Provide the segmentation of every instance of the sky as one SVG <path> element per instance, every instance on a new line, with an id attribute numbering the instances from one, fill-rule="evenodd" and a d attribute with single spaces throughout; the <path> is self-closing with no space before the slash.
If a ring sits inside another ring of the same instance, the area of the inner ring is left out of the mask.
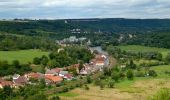
<path id="1" fill-rule="evenodd" d="M 19 18 L 40 19 L 61 19 L 80 18 L 139 18 L 143 19 L 150 18 L 170 18 L 170 0 L 0 0 L 0 19 L 8 19 Z"/>

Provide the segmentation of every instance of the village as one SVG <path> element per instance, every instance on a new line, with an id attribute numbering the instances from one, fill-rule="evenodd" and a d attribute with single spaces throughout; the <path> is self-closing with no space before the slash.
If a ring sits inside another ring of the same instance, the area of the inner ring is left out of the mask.
<path id="1" fill-rule="evenodd" d="M 84 63 L 82 68 L 80 70 L 80 64 L 75 64 L 61 68 L 56 67 L 56 68 L 51 69 L 47 68 L 45 68 L 45 73 L 36 72 L 32 72 L 26 73 L 23 75 L 16 74 L 2 77 L 0 79 L 0 88 L 2 88 L 6 86 L 10 86 L 12 88 L 16 88 L 23 87 L 28 84 L 31 85 L 35 85 L 42 80 L 44 80 L 46 85 L 56 85 L 61 83 L 65 81 L 69 81 L 77 79 L 77 77 L 82 76 L 86 76 L 94 73 L 100 71 L 102 71 L 105 66 L 106 68 L 109 64 L 109 60 L 106 54 L 104 54 L 100 52 L 101 53 L 95 54 L 95 57 L 88 62 L 90 63 Z M 70 69 L 75 69 L 78 74 L 79 75 L 74 75 L 68 71 Z M 92 54 L 95 50 L 94 49 L 92 50 L 91 48 L 91 52 Z"/>

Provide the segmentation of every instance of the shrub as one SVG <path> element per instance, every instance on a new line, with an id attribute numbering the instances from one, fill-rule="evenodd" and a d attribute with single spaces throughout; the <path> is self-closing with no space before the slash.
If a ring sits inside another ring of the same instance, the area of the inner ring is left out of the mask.
<path id="1" fill-rule="evenodd" d="M 153 70 L 149 70 L 148 75 L 149 73 L 149 77 L 150 76 L 156 77 L 157 75 L 157 73 Z"/>
<path id="2" fill-rule="evenodd" d="M 60 100 L 59 96 L 54 96 L 49 99 L 50 100 Z"/>
<path id="3" fill-rule="evenodd" d="M 128 70 L 127 73 L 127 77 L 129 80 L 133 80 L 134 76 L 133 71 L 132 70 Z"/>
<path id="4" fill-rule="evenodd" d="M 145 73 L 141 71 L 137 71 L 135 75 L 137 77 L 144 77 L 145 75 Z"/>
<path id="5" fill-rule="evenodd" d="M 92 81 L 91 77 L 89 76 L 86 77 L 87 83 L 91 83 Z"/>
<path id="6" fill-rule="evenodd" d="M 115 81 L 109 81 L 108 83 L 108 87 L 111 88 L 113 88 L 115 84 Z"/>
<path id="7" fill-rule="evenodd" d="M 167 88 L 163 88 L 159 90 L 156 94 L 151 97 L 150 96 L 150 100 L 170 100 L 170 90 Z"/>
<path id="8" fill-rule="evenodd" d="M 118 72 L 114 71 L 111 76 L 113 80 L 114 79 L 117 83 L 119 81 L 120 75 Z"/>
<path id="9" fill-rule="evenodd" d="M 89 90 L 89 87 L 86 85 L 84 86 L 85 90 Z"/>

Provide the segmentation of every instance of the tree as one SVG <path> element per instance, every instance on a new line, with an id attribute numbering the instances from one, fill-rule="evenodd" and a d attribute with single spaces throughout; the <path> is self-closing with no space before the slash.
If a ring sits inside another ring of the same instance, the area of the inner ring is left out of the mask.
<path id="1" fill-rule="evenodd" d="M 86 85 L 84 86 L 85 90 L 89 90 L 89 87 Z"/>
<path id="2" fill-rule="evenodd" d="M 92 81 L 91 77 L 89 76 L 87 76 L 86 79 L 87 79 L 87 83 L 91 83 Z"/>
<path id="3" fill-rule="evenodd" d="M 126 75 L 129 80 L 133 80 L 134 76 L 133 71 L 132 70 L 128 70 Z"/>
<path id="4" fill-rule="evenodd" d="M 13 91 L 11 87 L 10 86 L 6 86 L 3 88 L 3 92 L 6 98 L 8 97 L 12 97 Z"/>
<path id="5" fill-rule="evenodd" d="M 149 70 L 148 75 L 149 73 L 149 77 L 150 76 L 156 77 L 157 75 L 157 73 L 153 70 Z"/>
<path id="6" fill-rule="evenodd" d="M 60 97 L 58 96 L 54 96 L 49 99 L 50 100 L 60 100 Z"/>
<path id="7" fill-rule="evenodd" d="M 41 61 L 40 58 L 36 57 L 33 59 L 33 63 L 37 65 L 40 64 Z"/>
<path id="8" fill-rule="evenodd" d="M 134 64 L 133 60 L 130 60 L 130 62 L 128 66 L 128 67 L 132 69 L 136 69 L 136 64 Z"/>
<path id="9" fill-rule="evenodd" d="M 165 59 L 167 63 L 170 63 L 170 54 L 169 52 Z"/>
<path id="10" fill-rule="evenodd" d="M 16 67 L 17 69 L 21 68 L 20 64 L 18 60 L 14 60 L 12 63 L 12 65 Z"/>
<path id="11" fill-rule="evenodd" d="M 41 64 L 45 66 L 47 65 L 48 61 L 48 57 L 44 55 L 41 57 Z"/>
<path id="12" fill-rule="evenodd" d="M 117 83 L 119 80 L 120 76 L 119 72 L 114 71 L 111 76 L 113 80 L 114 79 Z"/>
<path id="13" fill-rule="evenodd" d="M 51 59 L 48 63 L 48 65 L 50 68 L 54 68 L 60 65 L 56 62 L 56 60 L 54 58 L 52 61 Z"/>
<path id="14" fill-rule="evenodd" d="M 80 71 L 84 66 L 83 65 L 83 61 L 80 61 L 79 68 L 79 73 Z"/>
<path id="15" fill-rule="evenodd" d="M 99 84 L 101 90 L 103 90 L 104 86 L 104 84 L 101 80 Z"/>
<path id="16" fill-rule="evenodd" d="M 46 86 L 46 84 L 45 79 L 41 79 L 40 82 L 39 86 L 41 87 L 39 88 L 45 88 Z"/>

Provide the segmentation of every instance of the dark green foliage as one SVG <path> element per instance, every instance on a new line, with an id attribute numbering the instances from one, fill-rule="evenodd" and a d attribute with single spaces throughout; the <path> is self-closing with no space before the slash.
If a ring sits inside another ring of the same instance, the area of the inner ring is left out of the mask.
<path id="1" fill-rule="evenodd" d="M 32 70 L 28 64 L 20 64 L 19 61 L 15 60 L 15 62 L 14 60 L 12 64 L 8 64 L 8 62 L 6 61 L 0 61 L 0 76 L 11 75 L 16 73 L 21 74 L 23 74 Z"/>
<path id="2" fill-rule="evenodd" d="M 167 63 L 170 63 L 170 54 L 169 52 L 165 59 Z"/>
<path id="3" fill-rule="evenodd" d="M 157 75 L 157 73 L 153 70 L 149 70 L 148 75 L 149 73 L 149 77 L 150 76 L 156 77 Z"/>
<path id="4" fill-rule="evenodd" d="M 37 65 L 40 64 L 41 60 L 40 58 L 36 57 L 33 59 L 33 63 Z"/>
<path id="5" fill-rule="evenodd" d="M 38 37 L 22 36 L 7 34 L 8 35 L 2 34 L 0 32 L 0 50 L 6 51 L 15 50 L 33 49 L 51 50 L 54 50 L 58 48 L 58 47 L 53 40 L 50 40 L 46 38 Z"/>
<path id="6" fill-rule="evenodd" d="M 130 60 L 130 62 L 127 66 L 127 67 L 132 69 L 136 69 L 136 64 L 134 64 L 133 60 Z"/>
<path id="7" fill-rule="evenodd" d="M 10 86 L 6 86 L 2 89 L 0 89 L 0 100 L 12 99 L 12 98 L 14 95 L 14 93 L 11 87 Z"/>
<path id="8" fill-rule="evenodd" d="M 84 86 L 85 90 L 89 90 L 89 87 L 86 85 Z"/>
<path id="9" fill-rule="evenodd" d="M 87 83 L 91 83 L 92 81 L 91 77 L 89 76 L 87 76 L 86 79 L 87 79 Z"/>
<path id="10" fill-rule="evenodd" d="M 50 100 L 60 100 L 59 96 L 54 96 L 49 99 Z"/>
<path id="11" fill-rule="evenodd" d="M 133 80 L 134 76 L 133 71 L 132 70 L 128 70 L 126 75 L 129 80 Z"/>
<path id="12" fill-rule="evenodd" d="M 113 71 L 115 72 L 112 72 L 111 78 L 117 82 L 119 81 L 120 77 L 120 76 L 119 72 Z"/>

